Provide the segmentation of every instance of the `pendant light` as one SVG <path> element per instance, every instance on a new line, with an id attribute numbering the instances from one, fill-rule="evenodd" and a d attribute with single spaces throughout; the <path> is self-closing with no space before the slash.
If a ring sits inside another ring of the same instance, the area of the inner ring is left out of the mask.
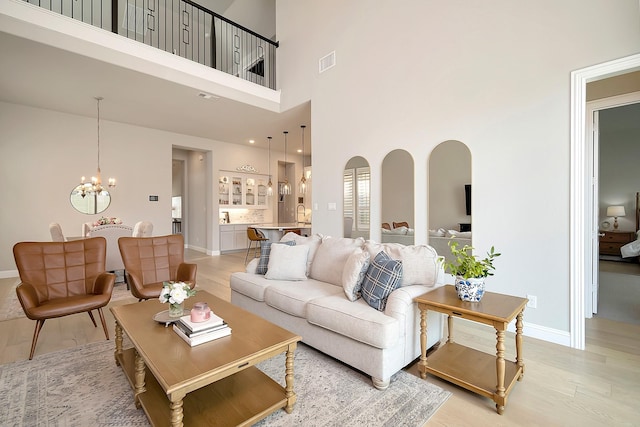
<path id="1" fill-rule="evenodd" d="M 287 173 L 287 137 L 288 131 L 283 131 L 284 135 L 284 160 L 285 172 L 284 185 L 281 187 L 280 192 L 281 195 L 290 195 L 291 193 L 291 186 L 288 180 Z"/>
<path id="2" fill-rule="evenodd" d="M 97 105 L 97 171 L 96 175 L 91 177 L 91 183 L 85 183 L 85 177 L 81 176 L 81 183 L 77 188 L 80 192 L 83 199 L 87 193 L 92 194 L 99 194 L 104 190 L 101 179 L 100 158 L 100 102 L 104 99 L 101 97 L 96 97 Z M 108 187 L 113 189 L 116 185 L 116 180 L 113 178 L 108 178 Z"/>
<path id="3" fill-rule="evenodd" d="M 271 141 L 272 137 L 270 135 L 268 138 L 268 168 L 269 178 L 267 190 L 267 196 L 269 197 L 273 196 L 273 190 L 272 177 L 270 172 L 271 162 Z"/>
<path id="4" fill-rule="evenodd" d="M 306 192 L 306 180 L 304 167 L 305 165 L 305 160 L 304 139 L 305 125 L 301 125 L 302 133 L 302 175 L 299 184 L 299 193 L 301 194 L 305 194 Z"/>

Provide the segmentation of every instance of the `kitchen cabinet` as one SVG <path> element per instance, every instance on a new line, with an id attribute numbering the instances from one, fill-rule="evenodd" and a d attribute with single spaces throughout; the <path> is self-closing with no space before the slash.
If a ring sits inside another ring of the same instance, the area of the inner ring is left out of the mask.
<path id="1" fill-rule="evenodd" d="M 232 172 L 228 171 L 220 171 L 219 179 L 218 194 L 219 203 L 220 207 L 254 208 L 265 209 L 268 207 L 266 194 L 267 190 L 268 176 L 264 175 Z"/>

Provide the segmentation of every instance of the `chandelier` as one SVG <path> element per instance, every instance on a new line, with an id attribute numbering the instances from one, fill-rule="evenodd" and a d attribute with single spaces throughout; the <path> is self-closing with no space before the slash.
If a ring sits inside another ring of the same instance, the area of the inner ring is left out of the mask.
<path id="1" fill-rule="evenodd" d="M 306 192 L 306 182 L 307 180 L 305 176 L 305 172 L 304 168 L 305 164 L 305 159 L 304 154 L 305 156 L 304 145 L 304 137 L 305 125 L 301 125 L 302 133 L 302 175 L 299 184 L 299 193 L 301 194 L 305 194 Z"/>
<path id="2" fill-rule="evenodd" d="M 271 164 L 271 141 L 272 137 L 270 135 L 268 138 L 268 170 L 269 178 L 267 190 L 267 196 L 273 196 L 273 189 L 272 178 L 270 170 Z"/>
<path id="3" fill-rule="evenodd" d="M 85 176 L 81 177 L 80 185 L 76 188 L 83 198 L 88 194 L 93 194 L 100 195 L 104 189 L 102 184 L 100 164 L 100 102 L 104 99 L 101 97 L 96 97 L 97 105 L 97 171 L 96 175 L 91 177 L 91 182 L 85 182 Z M 108 180 L 108 187 L 113 189 L 116 185 L 116 180 L 110 177 Z"/>
<path id="4" fill-rule="evenodd" d="M 291 193 L 291 186 L 288 180 L 287 173 L 287 137 L 288 131 L 283 131 L 284 135 L 285 146 L 284 149 L 284 158 L 285 172 L 284 183 L 281 187 L 280 190 L 280 194 L 283 195 L 290 195 Z"/>

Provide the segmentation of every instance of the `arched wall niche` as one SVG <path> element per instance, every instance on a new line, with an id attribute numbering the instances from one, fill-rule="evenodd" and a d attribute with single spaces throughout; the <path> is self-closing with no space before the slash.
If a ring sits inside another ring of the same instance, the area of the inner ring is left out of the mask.
<path id="1" fill-rule="evenodd" d="M 462 234 L 455 237 L 460 241 L 460 246 L 471 243 L 471 215 L 467 215 L 467 191 L 465 187 L 469 184 L 469 192 L 471 197 L 471 178 L 471 153 L 466 144 L 455 140 L 447 140 L 435 147 L 430 155 L 428 163 L 428 211 L 429 245 L 433 246 L 439 254 L 448 258 L 450 254 L 448 243 L 451 236 L 450 230 Z"/>
<path id="2" fill-rule="evenodd" d="M 344 217 L 343 226 L 343 237 L 362 237 L 369 240 L 370 230 L 370 166 L 367 160 L 363 157 L 359 156 L 354 156 L 345 165 L 343 176 L 343 213 Z"/>
<path id="3" fill-rule="evenodd" d="M 381 171 L 381 215 L 382 223 L 390 224 L 391 230 L 382 229 L 381 242 L 395 242 L 410 245 L 414 243 L 414 229 L 415 225 L 414 206 L 414 162 L 412 156 L 406 151 L 399 148 L 388 153 L 383 160 Z M 404 222 L 408 223 L 408 227 L 393 229 L 393 223 Z M 382 224 L 376 224 L 379 228 Z"/>

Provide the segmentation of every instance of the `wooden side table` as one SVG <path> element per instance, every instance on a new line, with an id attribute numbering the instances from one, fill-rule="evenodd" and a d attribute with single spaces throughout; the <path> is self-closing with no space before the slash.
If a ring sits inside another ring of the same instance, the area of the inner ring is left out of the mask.
<path id="1" fill-rule="evenodd" d="M 460 300 L 453 285 L 446 285 L 415 298 L 420 311 L 420 332 L 421 354 L 418 368 L 422 379 L 429 373 L 476 393 L 490 398 L 495 402 L 498 414 L 503 414 L 509 393 L 516 381 L 521 379 L 524 373 L 524 364 L 522 356 L 522 344 L 523 312 L 528 300 L 523 298 L 490 292 L 486 292 L 480 302 L 473 303 Z M 497 342 L 495 356 L 458 344 L 453 342 L 453 317 L 461 318 L 492 326 L 496 329 Z M 448 315 L 448 338 L 446 344 L 431 354 L 428 361 L 426 355 L 427 329 L 426 314 L 427 310 L 434 310 Z M 516 362 L 506 361 L 504 357 L 505 347 L 504 341 L 507 325 L 516 318 Z"/>

